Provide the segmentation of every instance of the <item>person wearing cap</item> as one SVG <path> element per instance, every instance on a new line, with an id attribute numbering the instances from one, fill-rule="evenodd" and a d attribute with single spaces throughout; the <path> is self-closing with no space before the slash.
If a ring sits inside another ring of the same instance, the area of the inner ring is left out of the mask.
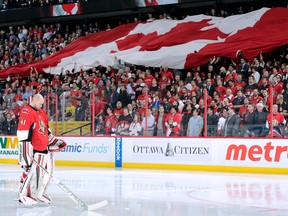
<path id="1" fill-rule="evenodd" d="M 228 137 L 237 136 L 241 135 L 239 134 L 240 130 L 240 123 L 241 119 L 240 118 L 235 112 L 235 108 L 233 106 L 229 106 L 228 109 L 228 115 L 225 121 L 223 128 L 221 132 L 221 136 Z"/>

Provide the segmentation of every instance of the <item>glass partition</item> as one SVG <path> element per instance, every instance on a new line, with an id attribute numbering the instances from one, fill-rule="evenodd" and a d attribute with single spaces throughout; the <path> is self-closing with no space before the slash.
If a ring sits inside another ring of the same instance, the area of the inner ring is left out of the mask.
<path id="1" fill-rule="evenodd" d="M 190 137 L 245 137 L 249 138 L 254 137 L 271 137 L 280 138 L 287 137 L 287 127 L 285 122 L 280 122 L 278 115 L 278 105 L 274 103 L 271 109 L 266 105 L 261 102 L 256 104 L 250 103 L 249 100 L 244 101 L 243 105 L 237 106 L 232 103 L 225 104 L 225 100 L 218 104 L 207 95 L 205 89 L 202 93 L 200 99 L 188 98 L 178 98 L 177 94 L 169 97 L 161 97 L 156 93 L 146 91 L 144 87 L 136 94 L 128 94 L 125 87 L 121 86 L 118 88 L 112 86 L 107 89 L 100 86 L 92 86 L 88 89 L 78 89 L 77 85 L 73 84 L 71 86 L 63 85 L 59 88 L 48 88 L 44 96 L 45 102 L 43 108 L 47 113 L 49 118 L 49 125 L 53 133 L 58 136 L 127 136 Z M 17 110 L 17 102 L 8 103 L 4 102 L 0 110 L 0 115 L 2 122 L 1 133 L 7 135 L 16 135 L 17 121 L 19 114 L 19 106 Z M 9 99 L 9 91 L 2 96 Z M 184 101 L 181 107 L 179 103 L 180 100 Z"/>

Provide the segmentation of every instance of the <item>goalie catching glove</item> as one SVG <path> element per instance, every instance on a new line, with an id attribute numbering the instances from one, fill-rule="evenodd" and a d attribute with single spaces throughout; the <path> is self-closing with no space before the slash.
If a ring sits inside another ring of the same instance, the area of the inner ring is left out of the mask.
<path id="1" fill-rule="evenodd" d="M 48 146 L 48 150 L 51 152 L 58 152 L 65 148 L 67 145 L 67 143 L 62 140 L 57 138 L 52 134 L 50 134 L 48 138 L 49 145 Z"/>

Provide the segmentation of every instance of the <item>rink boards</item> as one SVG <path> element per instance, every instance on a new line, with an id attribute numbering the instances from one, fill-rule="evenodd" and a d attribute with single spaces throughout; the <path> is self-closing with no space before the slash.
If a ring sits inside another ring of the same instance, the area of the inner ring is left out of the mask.
<path id="1" fill-rule="evenodd" d="M 69 144 L 62 152 L 54 153 L 56 165 L 89 166 L 108 167 L 138 168 L 159 169 L 191 170 L 214 171 L 243 172 L 288 174 L 287 152 L 288 153 L 287 139 L 264 139 L 202 138 L 172 138 L 114 137 L 60 137 Z M 0 138 L 0 163 L 17 163 L 18 153 L 18 142 L 17 137 L 6 137 L 4 136 Z"/>

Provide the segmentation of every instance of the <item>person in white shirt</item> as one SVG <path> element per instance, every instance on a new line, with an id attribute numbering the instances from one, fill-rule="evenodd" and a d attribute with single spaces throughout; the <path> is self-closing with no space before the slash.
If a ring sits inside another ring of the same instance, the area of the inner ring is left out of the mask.
<path id="1" fill-rule="evenodd" d="M 257 72 L 258 68 L 257 66 L 253 66 L 252 69 L 252 75 L 255 79 L 255 83 L 259 84 L 257 83 L 259 82 L 261 77 L 258 71 Z"/>
<path id="2" fill-rule="evenodd" d="M 139 122 L 140 117 L 139 116 L 138 114 L 135 114 L 133 120 L 134 121 L 130 124 L 129 133 L 130 136 L 138 136 L 141 132 L 141 126 Z"/>
<path id="3" fill-rule="evenodd" d="M 180 98 L 180 94 L 178 93 L 176 93 L 174 97 L 175 101 L 179 102 L 178 103 L 178 109 L 181 113 L 184 107 L 184 104 L 182 100 Z"/>
<path id="4" fill-rule="evenodd" d="M 222 116 L 219 118 L 218 125 L 218 135 L 220 135 L 222 130 L 223 130 L 226 119 L 228 115 L 228 110 L 227 108 L 223 108 L 220 115 Z"/>
<path id="5" fill-rule="evenodd" d="M 148 136 L 153 136 L 154 134 L 154 132 L 155 118 L 152 114 L 152 109 L 148 109 L 148 115 L 147 119 L 148 118 L 147 122 L 148 130 Z M 145 133 L 146 127 L 146 117 L 144 117 L 142 121 L 142 125 L 143 135 L 146 135 L 146 131 Z"/>

